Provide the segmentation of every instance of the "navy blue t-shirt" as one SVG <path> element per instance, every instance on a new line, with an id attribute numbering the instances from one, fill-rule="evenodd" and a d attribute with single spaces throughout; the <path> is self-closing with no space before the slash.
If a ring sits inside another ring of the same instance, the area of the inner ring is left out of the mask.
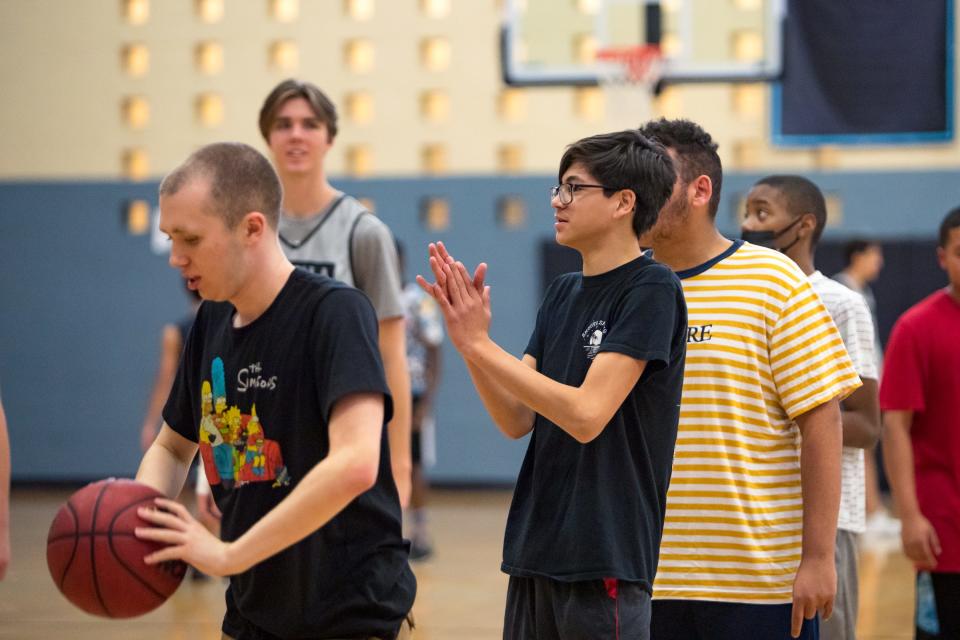
<path id="1" fill-rule="evenodd" d="M 328 422 L 336 401 L 355 393 L 381 393 L 385 400 L 385 422 L 391 418 L 392 406 L 378 349 L 377 320 L 371 304 L 362 292 L 329 278 L 296 269 L 266 312 L 243 328 L 233 328 L 234 308 L 230 303 L 203 302 L 191 329 L 174 386 L 163 413 L 166 423 L 184 437 L 197 442 L 214 499 L 223 514 L 221 536 L 224 541 L 234 541 L 288 495 L 312 468 L 330 453 Z M 391 471 L 388 440 L 383 427 L 377 483 L 314 533 L 230 579 L 223 630 L 236 639 L 393 637 L 414 601 L 416 583 L 408 563 L 408 544 L 402 539 L 400 502 Z"/>
<path id="2" fill-rule="evenodd" d="M 536 415 L 533 431 L 516 486 L 505 533 L 503 572 L 517 577 L 546 577 L 564 582 L 611 578 L 637 582 L 651 591 L 657 565 L 668 488 L 677 433 L 686 341 L 687 313 L 680 282 L 670 269 L 644 255 L 605 274 L 587 277 L 575 272 L 558 277 L 550 286 L 538 314 L 536 326 L 525 352 L 537 359 L 537 370 L 552 379 L 571 386 L 581 386 L 594 358 L 602 352 L 616 352 L 647 362 L 642 376 L 600 435 L 589 443 L 582 444 L 540 414 Z"/>

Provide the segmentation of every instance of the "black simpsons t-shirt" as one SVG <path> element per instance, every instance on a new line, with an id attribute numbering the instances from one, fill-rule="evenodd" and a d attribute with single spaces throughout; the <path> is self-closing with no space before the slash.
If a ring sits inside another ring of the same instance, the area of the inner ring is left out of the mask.
<path id="1" fill-rule="evenodd" d="M 546 577 L 564 582 L 610 578 L 636 582 L 651 592 L 657 564 L 667 494 L 677 433 L 685 351 L 687 313 L 680 282 L 668 268 L 643 256 L 604 274 L 584 278 L 581 272 L 562 275 L 550 285 L 538 314 L 536 326 L 525 352 L 536 358 L 539 372 L 566 385 L 581 386 L 595 356 L 608 350 L 647 362 L 642 376 L 599 436 L 583 445 L 540 414 L 536 416 L 533 431 L 516 486 L 505 533 L 503 571 L 519 577 Z"/>
<path id="2" fill-rule="evenodd" d="M 181 435 L 199 443 L 201 458 L 217 504 L 223 514 L 221 538 L 233 542 L 281 501 L 329 451 L 328 421 L 335 402 L 350 394 L 365 392 L 383 393 L 387 422 L 393 411 L 378 349 L 377 323 L 373 308 L 363 293 L 324 276 L 295 270 L 273 303 L 255 322 L 238 329 L 231 326 L 235 308 L 228 303 L 203 302 L 188 338 L 178 374 L 163 414 L 166 422 Z M 318 531 L 230 580 L 223 631 L 236 639 L 381 637 L 392 638 L 414 601 L 416 582 L 408 564 L 408 547 L 401 535 L 401 511 L 390 465 L 388 444 L 384 427 L 377 482 Z"/>

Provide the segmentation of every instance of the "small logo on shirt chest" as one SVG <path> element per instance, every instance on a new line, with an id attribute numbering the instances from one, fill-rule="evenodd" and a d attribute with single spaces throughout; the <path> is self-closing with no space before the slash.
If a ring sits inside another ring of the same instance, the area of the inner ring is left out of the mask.
<path id="1" fill-rule="evenodd" d="M 609 331 L 605 320 L 601 320 L 591 322 L 585 330 L 581 333 L 582 345 L 588 359 L 594 359 L 596 356 L 604 336 Z"/>

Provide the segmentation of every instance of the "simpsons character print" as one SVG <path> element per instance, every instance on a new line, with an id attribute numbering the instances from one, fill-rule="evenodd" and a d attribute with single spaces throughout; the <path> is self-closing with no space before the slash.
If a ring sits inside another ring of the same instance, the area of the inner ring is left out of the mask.
<path id="1" fill-rule="evenodd" d="M 271 482 L 273 487 L 289 485 L 289 476 L 283 461 L 282 451 L 277 441 L 268 439 L 263 425 L 257 415 L 255 402 L 250 408 L 250 414 L 243 413 L 237 405 L 227 407 L 224 363 L 218 356 L 212 362 L 211 371 L 212 385 L 210 380 L 203 380 L 201 386 L 201 411 L 199 435 L 199 449 L 209 484 L 227 490 L 253 482 Z M 264 379 L 256 375 L 259 365 L 255 364 L 244 369 L 238 377 L 238 383 L 243 390 L 252 386 L 269 389 L 276 384 L 274 378 Z"/>

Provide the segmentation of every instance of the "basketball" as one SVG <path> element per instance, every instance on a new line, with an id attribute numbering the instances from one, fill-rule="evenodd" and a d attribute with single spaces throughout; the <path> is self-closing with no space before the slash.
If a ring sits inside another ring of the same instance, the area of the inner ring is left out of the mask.
<path id="1" fill-rule="evenodd" d="M 123 479 L 107 479 L 90 484 L 77 491 L 60 508 L 51 525 L 47 541 L 47 564 L 55 584 L 71 603 L 91 614 L 112 618 L 127 618 L 144 614 L 161 605 L 177 588 L 185 575 L 186 565 L 180 561 L 149 565 L 142 559 L 164 545 L 139 539 L 133 534 L 136 527 L 150 525 L 137 516 L 137 507 L 153 504 L 154 497 L 162 497 L 157 490 L 135 481 Z"/>

